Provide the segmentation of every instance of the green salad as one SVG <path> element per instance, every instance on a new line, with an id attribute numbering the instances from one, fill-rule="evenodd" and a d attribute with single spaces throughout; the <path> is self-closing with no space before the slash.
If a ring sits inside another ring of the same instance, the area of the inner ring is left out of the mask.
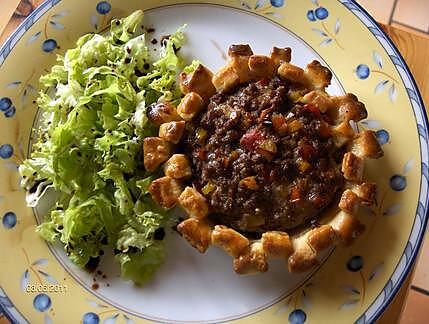
<path id="1" fill-rule="evenodd" d="M 30 156 L 19 168 L 23 186 L 31 197 L 31 204 L 35 205 L 48 188 L 53 188 L 57 196 L 56 202 L 37 231 L 48 242 L 61 241 L 69 258 L 78 266 L 83 267 L 97 263 L 105 247 L 112 248 L 120 265 L 123 278 L 142 284 L 148 280 L 162 263 L 165 255 L 163 241 L 158 236 L 163 227 L 168 226 L 170 218 L 166 211 L 156 205 L 148 192 L 149 183 L 159 175 L 145 171 L 143 164 L 142 142 L 145 136 L 157 136 L 157 128 L 146 118 L 146 107 L 159 100 L 178 101 L 181 95 L 177 80 L 178 73 L 184 69 L 184 61 L 175 53 L 186 41 L 181 27 L 165 41 L 158 58 L 152 59 L 143 34 L 138 36 L 134 35 L 143 17 L 143 11 L 137 11 L 123 19 L 113 19 L 109 33 L 105 35 L 89 34 L 83 36 L 78 40 L 75 48 L 67 50 L 64 56 L 58 56 L 58 64 L 52 67 L 51 71 L 39 79 L 43 87 L 37 100 L 41 113 L 42 124 L 35 131 L 37 137 Z M 192 70 L 195 63 L 185 70 Z"/>

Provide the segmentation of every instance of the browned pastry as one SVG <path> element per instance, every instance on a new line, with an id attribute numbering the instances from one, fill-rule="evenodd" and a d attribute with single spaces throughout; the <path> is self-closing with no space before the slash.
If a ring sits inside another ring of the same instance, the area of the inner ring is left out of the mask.
<path id="1" fill-rule="evenodd" d="M 248 239 L 244 236 L 236 231 L 223 225 L 216 225 L 212 233 L 212 243 L 219 246 L 226 251 L 230 255 L 235 258 L 239 257 L 242 252 L 248 247 L 250 243 Z"/>
<path id="2" fill-rule="evenodd" d="M 187 213 L 190 217 L 193 217 L 199 219 L 203 219 L 207 216 L 208 212 L 208 206 L 206 200 L 202 194 L 195 189 L 190 187 L 186 187 L 184 191 L 182 192 L 178 198 L 178 201 L 180 205 Z"/>
<path id="3" fill-rule="evenodd" d="M 197 113 L 204 108 L 204 101 L 203 99 L 198 93 L 194 92 L 188 92 L 184 97 L 180 103 L 177 108 L 177 111 L 181 118 L 182 118 L 186 121 L 188 121 L 194 118 Z"/>
<path id="4" fill-rule="evenodd" d="M 144 165 L 146 170 L 150 171 L 154 171 L 157 167 L 168 159 L 171 153 L 171 145 L 165 140 L 159 137 L 146 137 L 143 143 L 144 161 Z"/>
<path id="5" fill-rule="evenodd" d="M 213 85 L 212 80 L 213 73 L 201 64 L 192 73 L 188 74 L 182 72 L 180 75 L 180 85 L 181 91 L 185 94 L 191 93 L 193 92 L 197 94 L 206 101 L 217 91 Z"/>
<path id="6" fill-rule="evenodd" d="M 149 187 L 149 191 L 153 199 L 161 206 L 167 209 L 172 208 L 176 203 L 183 189 L 181 185 L 177 180 L 167 176 L 165 176 L 152 181 Z"/>
<path id="7" fill-rule="evenodd" d="M 241 275 L 268 271 L 268 260 L 272 258 L 284 259 L 290 272 L 304 272 L 318 264 L 319 253 L 338 244 L 349 245 L 366 229 L 356 216 L 360 207 L 375 204 L 376 184 L 364 180 L 364 160 L 381 158 L 383 152 L 372 131 L 356 131 L 352 125 L 368 116 L 365 107 L 354 94 L 332 97 L 325 90 L 332 78 L 331 72 L 315 60 L 303 69 L 290 63 L 291 49 L 273 47 L 270 56 L 255 55 L 249 45 L 231 45 L 228 51 L 230 61 L 215 74 L 200 64 L 193 73 L 180 75 L 180 86 L 184 96 L 176 109 L 170 103 L 158 103 L 151 106 L 147 117 L 160 127 L 158 138 L 146 138 L 144 146 L 144 162 L 147 170 L 154 170 L 162 164 L 165 176 L 152 182 L 150 192 L 157 203 L 168 209 L 177 203 L 189 217 L 177 225 L 178 232 L 194 247 L 203 254 L 210 245 L 216 245 L 233 257 L 233 270 Z M 322 211 L 335 203 L 339 210 L 331 218 Z M 172 154 L 172 144 L 179 144 L 181 154 Z M 183 191 L 182 182 L 189 184 Z"/>
<path id="8" fill-rule="evenodd" d="M 151 122 L 158 126 L 162 125 L 161 124 L 173 121 L 177 121 L 180 120 L 180 116 L 177 113 L 176 109 L 171 103 L 167 102 L 159 102 L 149 106 L 147 110 L 147 115 Z"/>
<path id="9" fill-rule="evenodd" d="M 185 155 L 181 154 L 174 154 L 164 165 L 164 171 L 165 175 L 175 179 L 180 179 L 190 177 L 192 174 L 192 172 L 188 158 Z"/>
<path id="10" fill-rule="evenodd" d="M 177 229 L 186 240 L 201 253 L 205 252 L 211 243 L 211 237 L 212 229 L 211 227 L 204 218 L 203 220 L 195 218 L 189 218 L 177 225 Z"/>
<path id="11" fill-rule="evenodd" d="M 159 137 L 160 137 L 171 143 L 176 144 L 179 142 L 183 134 L 185 127 L 185 121 L 172 121 L 161 124 L 159 128 Z"/>

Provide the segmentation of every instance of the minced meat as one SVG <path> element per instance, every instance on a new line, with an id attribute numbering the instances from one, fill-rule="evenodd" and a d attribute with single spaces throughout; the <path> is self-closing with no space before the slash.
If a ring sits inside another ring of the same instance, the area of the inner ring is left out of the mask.
<path id="1" fill-rule="evenodd" d="M 187 131 L 182 141 L 183 148 L 191 159 L 193 171 L 192 185 L 205 195 L 210 205 L 211 211 L 210 218 L 218 224 L 223 224 L 240 231 L 258 233 L 270 230 L 289 230 L 311 221 L 315 221 L 320 213 L 336 196 L 343 183 L 343 177 L 339 165 L 342 155 L 332 141 L 328 117 L 313 106 L 292 103 L 288 98 L 288 84 L 276 77 L 271 80 L 262 80 L 242 86 L 229 94 L 214 94 L 206 110 L 188 124 Z"/>

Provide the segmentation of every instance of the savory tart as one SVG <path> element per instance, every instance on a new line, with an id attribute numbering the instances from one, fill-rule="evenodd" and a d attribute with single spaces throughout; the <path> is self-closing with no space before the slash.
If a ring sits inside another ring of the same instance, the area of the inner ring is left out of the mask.
<path id="1" fill-rule="evenodd" d="M 178 232 L 193 246 L 203 254 L 212 243 L 220 247 L 233 257 L 233 269 L 240 274 L 268 271 L 268 258 L 286 259 L 290 273 L 305 271 L 318 264 L 317 256 L 321 251 L 338 244 L 349 245 L 365 228 L 356 216 L 359 206 L 374 204 L 376 195 L 376 185 L 363 179 L 364 163 L 366 158 L 379 158 L 384 154 L 372 131 L 357 132 L 356 123 L 367 116 L 365 106 L 352 94 L 335 97 L 326 93 L 325 89 L 330 83 L 332 75 L 328 69 L 315 60 L 304 69 L 290 64 L 291 49 L 273 47 L 270 56 L 254 55 L 249 45 L 233 45 L 228 49 L 229 62 L 215 74 L 200 64 L 192 73 L 181 73 L 180 84 L 184 97 L 176 109 L 170 103 L 159 103 L 149 108 L 148 117 L 159 126 L 159 137 L 145 139 L 144 158 L 146 168 L 154 170 L 163 163 L 165 176 L 152 182 L 149 190 L 156 201 L 167 209 L 178 203 L 189 217 L 177 225 Z M 337 211 L 333 217 L 328 217 L 324 211 L 338 205 Z M 176 145 L 181 154 L 173 154 L 172 145 Z"/>

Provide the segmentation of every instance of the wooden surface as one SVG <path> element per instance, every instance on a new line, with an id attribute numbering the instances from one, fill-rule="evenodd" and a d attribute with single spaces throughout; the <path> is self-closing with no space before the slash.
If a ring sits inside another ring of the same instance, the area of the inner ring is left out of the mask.
<path id="1" fill-rule="evenodd" d="M 20 1 L 21 0 L 0 0 L 0 32 L 4 30 L 9 21 L 18 5 Z"/>
<path id="2" fill-rule="evenodd" d="M 427 78 L 429 75 L 429 62 L 427 61 L 429 56 L 429 38 L 420 36 L 391 26 L 382 25 L 382 27 L 387 33 L 393 41 L 403 56 L 415 79 L 424 100 L 427 113 L 428 112 L 429 102 L 429 82 Z M 410 273 L 407 278 L 407 279 L 392 303 L 389 306 L 379 321 L 380 324 L 387 324 L 399 322 L 401 313 L 403 309 L 412 277 L 412 273 Z"/>
<path id="3" fill-rule="evenodd" d="M 429 80 L 425 77 L 429 75 L 429 62 L 427 62 L 429 55 L 429 38 L 419 36 L 403 30 L 390 26 L 382 25 L 383 29 L 386 31 L 398 48 L 411 70 L 421 92 L 426 107 L 429 107 Z M 14 8 L 18 7 L 19 0 L 0 0 L 0 44 L 7 38 L 30 11 L 44 0 L 22 0 L 19 7 L 14 15 Z M 412 273 L 410 273 L 401 289 L 378 322 L 380 324 L 390 324 L 399 322 L 401 313 L 403 309 L 412 277 Z M 5 324 L 9 322 L 6 319 L 0 315 L 0 324 Z"/>
<path id="4" fill-rule="evenodd" d="M 6 39 L 16 28 L 36 7 L 45 0 L 0 0 L 0 44 L 2 44 Z"/>
<path id="5" fill-rule="evenodd" d="M 412 273 L 411 271 L 398 293 L 393 300 L 384 313 L 377 322 L 379 324 L 390 324 L 399 323 L 401 318 L 401 314 L 404 308 L 406 299 L 407 299 L 412 278 Z"/>
<path id="6" fill-rule="evenodd" d="M 383 29 L 386 31 L 400 51 L 411 71 L 417 83 L 425 104 L 426 110 L 428 113 L 429 101 L 429 81 L 427 77 L 429 76 L 429 64 L 428 60 L 429 56 L 429 37 L 424 37 L 390 26 L 382 25 Z"/>

